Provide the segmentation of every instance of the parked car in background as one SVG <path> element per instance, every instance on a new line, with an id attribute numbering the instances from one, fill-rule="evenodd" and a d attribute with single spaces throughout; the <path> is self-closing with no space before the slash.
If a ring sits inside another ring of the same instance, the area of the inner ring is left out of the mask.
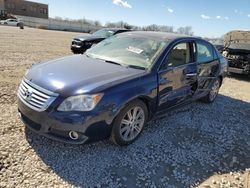
<path id="1" fill-rule="evenodd" d="M 77 144 L 81 144 L 110 137 L 115 144 L 126 145 L 136 140 L 142 131 L 146 123 L 154 116 L 161 115 L 173 108 L 199 99 L 211 104 L 217 96 L 227 70 L 227 62 L 211 43 L 201 39 L 165 33 L 140 31 L 142 32 L 128 32 L 113 36 L 99 43 L 84 54 L 66 57 L 60 59 L 36 64 L 25 75 L 20 85 L 18 93 L 18 109 L 21 118 L 28 128 L 40 134 L 56 140 Z"/>
<path id="2" fill-rule="evenodd" d="M 3 24 L 13 26 L 19 26 L 20 22 L 16 19 L 8 19 L 6 20 L 2 20 L 0 21 L 2 25 Z"/>
<path id="3" fill-rule="evenodd" d="M 232 73 L 243 74 L 250 75 L 250 31 L 234 31 L 227 33 L 224 38 L 225 46 L 225 47 L 222 53 L 224 55 L 223 56 L 227 58 L 229 63 L 229 67 L 228 71 Z"/>
<path id="4" fill-rule="evenodd" d="M 14 26 L 21 27 L 19 28 L 23 29 L 23 23 L 17 19 L 15 19 L 9 18 L 11 19 L 1 20 L 0 19 L 0 23 L 4 25 Z"/>
<path id="5" fill-rule="evenodd" d="M 71 44 L 71 48 L 72 52 L 76 54 L 83 53 L 92 46 L 109 37 L 117 34 L 129 31 L 132 31 L 127 29 L 121 28 L 105 28 L 100 30 L 99 30 L 91 35 L 89 36 L 80 36 L 73 39 Z"/>
<path id="6" fill-rule="evenodd" d="M 222 53 L 222 52 L 224 48 L 224 42 L 222 38 L 209 38 L 211 39 L 207 38 L 206 39 L 206 40 L 215 46 L 220 53 Z"/>

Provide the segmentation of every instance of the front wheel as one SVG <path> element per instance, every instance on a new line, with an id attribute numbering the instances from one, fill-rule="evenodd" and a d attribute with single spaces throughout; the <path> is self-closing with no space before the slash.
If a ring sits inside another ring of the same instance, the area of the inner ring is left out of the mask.
<path id="1" fill-rule="evenodd" d="M 214 82 L 212 87 L 208 94 L 203 98 L 202 97 L 202 101 L 207 102 L 205 103 L 210 103 L 214 102 L 216 98 L 218 95 L 221 84 L 221 81 L 218 77 L 215 82 Z"/>
<path id="2" fill-rule="evenodd" d="M 136 100 L 126 105 L 128 106 L 124 107 L 115 119 L 113 123 L 113 126 L 111 134 L 111 138 L 114 143 L 123 146 L 123 145 L 127 145 L 135 141 L 139 136 L 142 131 L 145 124 L 147 120 L 148 112 L 146 105 L 141 101 L 140 100 Z"/>

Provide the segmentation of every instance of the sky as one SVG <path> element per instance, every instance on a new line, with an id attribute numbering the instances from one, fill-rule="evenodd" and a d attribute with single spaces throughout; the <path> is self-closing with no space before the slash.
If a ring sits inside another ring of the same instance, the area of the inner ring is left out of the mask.
<path id="1" fill-rule="evenodd" d="M 250 30 L 250 0 L 173 0 L 30 0 L 32 1 L 49 4 L 49 16 L 52 17 L 59 16 L 65 18 L 76 19 L 80 19 L 84 18 L 92 20 L 97 20 L 104 24 L 107 22 L 112 22 L 123 21 L 133 25 L 144 26 L 152 24 L 173 26 L 176 29 L 183 26 L 192 26 L 195 35 L 205 37 L 220 37 L 229 31 L 237 29 Z"/>

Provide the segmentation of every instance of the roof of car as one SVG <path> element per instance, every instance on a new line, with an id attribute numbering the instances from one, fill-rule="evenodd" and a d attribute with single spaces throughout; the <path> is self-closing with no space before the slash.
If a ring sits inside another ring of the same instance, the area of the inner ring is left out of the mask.
<path id="1" fill-rule="evenodd" d="M 102 28 L 105 29 L 115 31 L 124 30 L 125 31 L 129 31 L 129 29 L 123 28 Z"/>
<path id="2" fill-rule="evenodd" d="M 141 36 L 153 38 L 157 39 L 168 40 L 173 40 L 179 38 L 195 38 L 187 35 L 178 34 L 174 33 L 163 32 L 147 31 L 130 31 L 132 32 L 128 32 L 120 34 L 121 35 L 128 35 Z"/>

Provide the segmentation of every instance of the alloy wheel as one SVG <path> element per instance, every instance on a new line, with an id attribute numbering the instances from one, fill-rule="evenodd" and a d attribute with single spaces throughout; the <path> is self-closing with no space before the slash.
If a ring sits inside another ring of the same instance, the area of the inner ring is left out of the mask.
<path id="1" fill-rule="evenodd" d="M 219 80 L 216 80 L 212 88 L 211 89 L 210 94 L 209 92 L 209 97 L 210 101 L 214 101 L 217 96 L 219 92 L 220 84 Z"/>
<path id="2" fill-rule="evenodd" d="M 140 133 L 143 127 L 145 120 L 145 114 L 142 108 L 137 106 L 136 106 L 127 111 L 122 120 L 120 126 L 120 136 L 126 141 L 130 141 L 136 138 Z"/>

